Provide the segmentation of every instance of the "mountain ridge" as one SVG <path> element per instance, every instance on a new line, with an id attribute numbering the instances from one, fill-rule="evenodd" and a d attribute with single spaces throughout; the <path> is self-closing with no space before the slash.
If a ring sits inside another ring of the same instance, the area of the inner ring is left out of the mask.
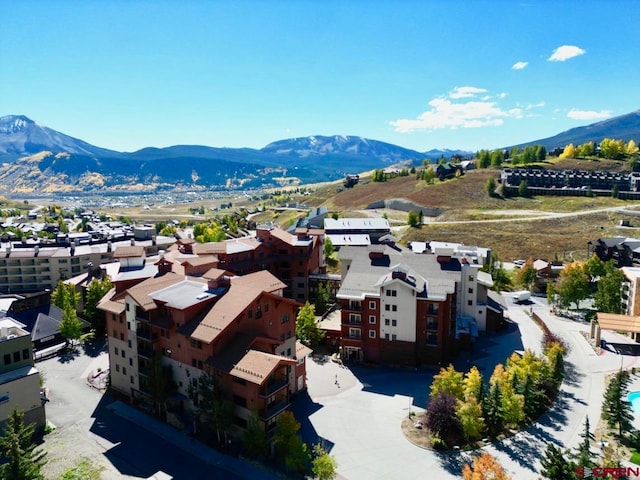
<path id="1" fill-rule="evenodd" d="M 421 164 L 425 159 L 434 160 L 455 155 L 470 156 L 471 152 L 446 149 L 436 149 L 420 152 L 392 144 L 359 136 L 339 135 L 317 135 L 278 140 L 270 143 L 260 149 L 246 148 L 213 147 L 200 145 L 177 145 L 166 147 L 146 147 L 133 152 L 121 152 L 96 146 L 39 124 L 24 115 L 9 115 L 0 118 L 0 193 L 24 193 L 42 191 L 76 191 L 122 189 L 218 188 L 224 189 L 275 187 L 337 180 L 349 173 L 358 173 L 400 164 L 409 166 Z M 549 150 L 571 143 L 578 144 L 592 140 L 598 142 L 607 137 L 640 140 L 640 109 L 630 113 L 563 132 L 554 136 L 518 145 L 523 146 L 541 144 Z"/>

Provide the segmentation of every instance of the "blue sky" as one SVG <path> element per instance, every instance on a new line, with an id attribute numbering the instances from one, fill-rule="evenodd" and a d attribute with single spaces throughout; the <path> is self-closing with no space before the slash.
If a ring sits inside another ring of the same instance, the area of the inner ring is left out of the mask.
<path id="1" fill-rule="evenodd" d="M 40 1 L 0 1 L 0 115 L 23 114 L 44 125 L 102 147 L 124 151 L 181 144 L 259 148 L 279 139 L 312 135 L 358 135 L 424 151 L 434 148 L 491 149 L 547 137 L 568 129 L 640 109 L 640 1 L 532 1 L 333 0 L 171 1 L 130 0 Z"/>

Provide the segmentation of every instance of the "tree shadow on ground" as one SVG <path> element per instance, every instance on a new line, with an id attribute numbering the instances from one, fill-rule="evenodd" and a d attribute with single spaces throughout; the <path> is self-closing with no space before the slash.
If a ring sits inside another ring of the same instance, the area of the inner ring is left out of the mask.
<path id="1" fill-rule="evenodd" d="M 443 451 L 433 450 L 438 460 L 440 467 L 452 475 L 459 477 L 461 476 L 463 465 L 472 461 L 472 456 L 468 452 L 452 451 Z"/>
<path id="2" fill-rule="evenodd" d="M 568 386 L 575 387 L 580 386 L 581 380 L 585 375 L 579 371 L 573 363 L 569 362 L 565 362 L 564 369 L 564 377 L 563 382 Z"/>
<path id="3" fill-rule="evenodd" d="M 58 358 L 58 362 L 63 363 L 69 363 L 76 359 L 76 358 L 80 356 L 80 353 L 77 348 L 73 346 L 69 346 L 62 350 Z"/>
<path id="4" fill-rule="evenodd" d="M 100 355 L 105 349 L 106 345 L 105 341 L 101 339 L 100 340 L 92 339 L 82 343 L 81 347 L 85 355 L 94 358 Z"/>

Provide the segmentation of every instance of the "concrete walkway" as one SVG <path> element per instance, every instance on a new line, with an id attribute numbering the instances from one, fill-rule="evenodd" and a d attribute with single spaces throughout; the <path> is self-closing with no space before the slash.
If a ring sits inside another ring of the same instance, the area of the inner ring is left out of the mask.
<path id="1" fill-rule="evenodd" d="M 309 398 L 296 400 L 295 415 L 303 424 L 303 435 L 308 442 L 321 442 L 331 449 L 331 454 L 337 459 L 339 475 L 350 480 L 395 478 L 399 479 L 460 478 L 461 468 L 476 452 L 452 452 L 444 454 L 419 448 L 407 441 L 401 431 L 401 422 L 411 409 L 416 411 L 425 405 L 428 390 L 435 370 L 412 371 L 380 367 L 369 370 L 354 366 L 346 368 L 325 359 L 308 359 Z M 515 350 L 530 349 L 541 352 L 542 332 L 529 316 L 530 308 L 542 317 L 552 331 L 565 340 L 571 349 L 566 358 L 566 377 L 554 406 L 536 424 L 508 439 L 483 449 L 494 455 L 515 480 L 539 479 L 540 461 L 549 442 L 571 448 L 578 445 L 586 416 L 594 429 L 599 419 L 606 375 L 621 368 L 630 368 L 636 364 L 637 358 L 604 351 L 598 356 L 581 334 L 589 325 L 553 316 L 543 300 L 536 299 L 532 306 L 510 306 L 507 314 L 515 325 L 505 333 L 484 336 L 475 353 L 462 355 L 456 365 L 459 370 L 466 370 L 471 364 L 478 365 L 486 379 L 491 374 L 496 363 L 502 363 Z M 613 342 L 625 339 L 611 332 L 602 335 L 608 341 Z"/>

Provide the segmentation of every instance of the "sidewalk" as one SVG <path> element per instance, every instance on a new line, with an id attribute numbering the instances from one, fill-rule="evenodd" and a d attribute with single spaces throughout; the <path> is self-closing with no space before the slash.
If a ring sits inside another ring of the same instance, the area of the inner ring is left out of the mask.
<path id="1" fill-rule="evenodd" d="M 279 477 L 247 462 L 226 455 L 211 448 L 192 438 L 185 433 L 174 428 L 120 401 L 115 401 L 107 407 L 112 412 L 160 437 L 192 455 L 211 465 L 229 472 L 240 477 L 253 480 L 277 480 Z"/>

